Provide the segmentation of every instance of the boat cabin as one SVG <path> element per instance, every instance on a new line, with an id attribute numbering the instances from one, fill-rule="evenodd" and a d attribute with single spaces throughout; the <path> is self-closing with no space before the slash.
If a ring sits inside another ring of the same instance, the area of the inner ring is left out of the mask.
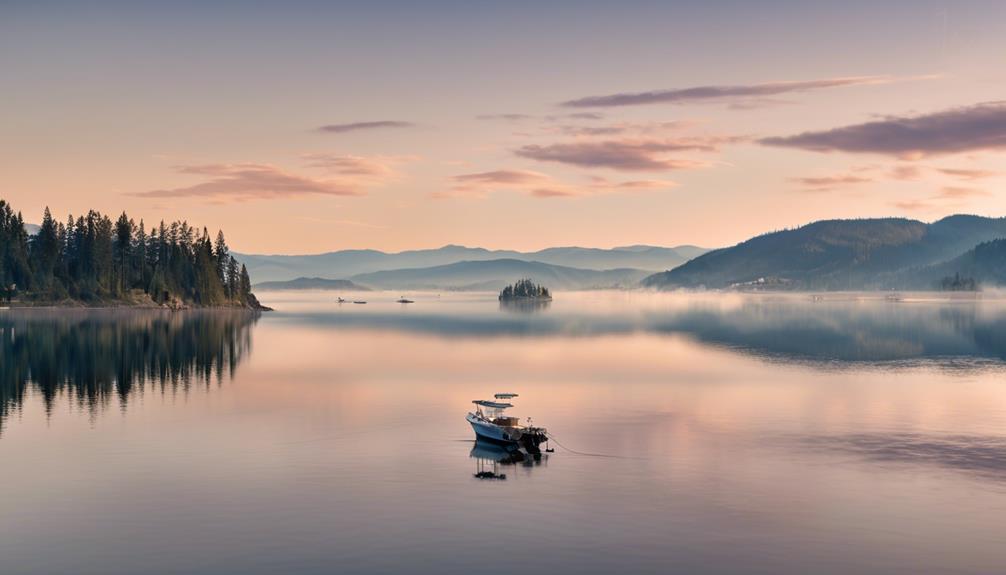
<path id="1" fill-rule="evenodd" d="M 491 422 L 496 425 L 504 427 L 519 427 L 519 418 L 505 415 L 504 411 L 509 408 L 513 407 L 512 403 L 486 400 L 473 400 L 473 403 L 477 406 L 476 413 L 486 420 Z M 496 398 L 500 399 L 516 397 L 516 394 L 496 394 Z"/>

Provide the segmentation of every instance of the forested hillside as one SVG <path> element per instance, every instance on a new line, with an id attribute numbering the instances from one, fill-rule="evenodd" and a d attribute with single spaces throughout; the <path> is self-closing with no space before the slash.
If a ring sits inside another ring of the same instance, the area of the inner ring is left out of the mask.
<path id="1" fill-rule="evenodd" d="M 906 270 L 919 270 L 951 260 L 983 242 L 1006 237 L 1006 218 L 987 218 L 957 214 L 932 223 L 899 218 L 818 221 L 798 228 L 761 235 L 732 247 L 711 251 L 669 271 L 648 277 L 643 282 L 643 286 L 664 289 L 704 287 L 711 288 L 743 287 L 752 284 L 787 289 L 846 290 L 904 288 L 933 289 L 938 281 L 913 272 L 911 276 L 920 278 L 917 284 L 905 285 Z"/>
<path id="2" fill-rule="evenodd" d="M 109 217 L 93 210 L 76 218 L 69 216 L 65 223 L 55 221 L 47 207 L 37 233 L 29 236 L 21 214 L 0 199 L 0 298 L 27 304 L 65 303 L 143 305 L 261 307 L 252 292 L 247 270 L 230 255 L 222 231 L 212 241 L 206 228 L 199 233 L 185 222 L 162 223 L 148 231 L 142 219 L 138 224 L 123 212 L 114 222 Z"/>
<path id="3" fill-rule="evenodd" d="M 981 243 L 953 260 L 930 266 L 908 270 L 899 276 L 897 286 L 926 286 L 933 289 L 970 291 L 985 288 L 998 287 L 1006 285 L 1006 238 Z"/>

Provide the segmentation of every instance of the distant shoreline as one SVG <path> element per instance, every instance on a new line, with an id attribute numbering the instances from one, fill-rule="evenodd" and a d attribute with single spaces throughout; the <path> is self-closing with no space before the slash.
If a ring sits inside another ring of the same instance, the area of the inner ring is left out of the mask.
<path id="1" fill-rule="evenodd" d="M 79 302 L 69 303 L 53 303 L 49 302 L 36 304 L 21 302 L 11 302 L 9 303 L 0 303 L 0 310 L 38 310 L 42 311 L 69 310 L 136 310 L 169 311 L 223 310 L 244 311 L 252 312 L 273 311 L 273 308 L 259 304 L 259 307 L 237 306 L 216 306 L 184 305 L 175 306 L 165 305 L 127 304 L 118 304 L 105 302 L 94 304 L 88 304 Z"/>
<path id="2" fill-rule="evenodd" d="M 75 310 L 82 311 L 123 310 L 139 310 L 153 312 L 186 312 L 209 311 L 225 311 L 258 313 L 276 311 L 266 305 L 258 308 L 249 308 L 242 306 L 180 306 L 176 307 L 166 306 L 143 306 L 104 304 L 89 305 L 85 304 L 50 304 L 26 305 L 15 302 L 8 304 L 0 304 L 0 311 L 24 311 L 29 310 L 42 312 L 69 311 Z"/>

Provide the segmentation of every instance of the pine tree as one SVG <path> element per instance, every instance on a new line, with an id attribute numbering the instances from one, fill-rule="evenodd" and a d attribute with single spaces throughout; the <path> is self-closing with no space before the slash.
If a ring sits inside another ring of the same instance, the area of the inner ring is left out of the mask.
<path id="1" fill-rule="evenodd" d="M 115 225 L 114 251 L 115 261 L 116 293 L 123 294 L 129 286 L 131 278 L 130 272 L 132 248 L 133 223 L 123 211 Z"/>
<path id="2" fill-rule="evenodd" d="M 237 260 L 232 256 L 228 256 L 227 277 L 227 293 L 229 301 L 241 303 L 238 293 L 240 288 L 240 280 L 241 282 L 240 272 Z"/>
<path id="3" fill-rule="evenodd" d="M 133 264 L 132 264 L 136 271 L 136 279 L 141 287 L 146 287 L 147 272 L 147 235 L 145 229 L 144 222 L 142 218 L 136 230 L 134 238 L 132 242 Z"/>
<path id="4" fill-rule="evenodd" d="M 62 252 L 60 244 L 58 227 L 47 206 L 44 211 L 43 219 L 39 231 L 30 242 L 31 252 L 31 259 L 34 264 L 34 275 L 37 286 L 41 291 L 48 292 L 52 289 L 55 283 L 56 272 Z"/>
<path id="5" fill-rule="evenodd" d="M 246 305 L 249 303 L 249 296 L 251 293 L 251 281 L 245 265 L 242 263 L 240 274 L 239 300 L 241 304 Z"/>
<path id="6" fill-rule="evenodd" d="M 226 277 L 229 252 L 222 229 L 217 234 L 214 249 L 214 255 L 217 275 L 222 285 L 226 285 Z"/>

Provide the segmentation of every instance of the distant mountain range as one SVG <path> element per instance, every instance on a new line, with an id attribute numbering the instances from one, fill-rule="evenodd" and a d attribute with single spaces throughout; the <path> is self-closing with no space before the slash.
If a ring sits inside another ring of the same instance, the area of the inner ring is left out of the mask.
<path id="1" fill-rule="evenodd" d="M 357 285 L 383 289 L 496 290 L 518 279 L 529 278 L 554 290 L 644 286 L 657 289 L 710 288 L 813 290 L 936 289 L 949 285 L 945 278 L 960 278 L 951 285 L 966 286 L 974 282 L 988 286 L 1006 284 L 1006 218 L 955 215 L 931 223 L 899 218 L 818 221 L 798 228 L 763 234 L 729 248 L 709 250 L 692 246 L 675 247 L 631 246 L 608 249 L 565 247 L 529 252 L 448 246 L 442 248 L 389 253 L 372 250 L 352 250 L 304 256 L 236 255 L 258 282 L 260 289 L 280 289 L 267 282 L 299 279 L 286 285 L 320 285 L 328 282 L 324 278 L 349 280 Z"/>
<path id="2" fill-rule="evenodd" d="M 253 286 L 256 290 L 328 290 L 351 291 L 370 291 L 370 288 L 359 285 L 351 281 L 342 279 L 329 279 L 314 277 L 301 277 L 292 280 L 280 281 L 270 281 L 258 283 Z"/>
<path id="3" fill-rule="evenodd" d="M 234 254 L 239 261 L 246 265 L 252 278 L 258 282 L 286 280 L 302 277 L 322 277 L 341 279 L 381 271 L 426 268 L 465 262 L 501 260 L 515 260 L 596 271 L 629 268 L 653 272 L 670 269 L 709 250 L 695 246 L 661 247 L 639 245 L 606 249 L 571 247 L 550 248 L 534 252 L 521 252 L 509 250 L 492 250 L 449 245 L 441 248 L 390 253 L 373 250 L 347 250 L 314 255 L 268 255 Z M 519 278 L 507 278 L 510 283 Z"/>
<path id="4" fill-rule="evenodd" d="M 465 261 L 438 266 L 381 271 L 351 276 L 353 282 L 384 289 L 398 288 L 407 289 L 498 290 L 520 278 L 529 278 L 554 290 L 563 290 L 628 287 L 637 287 L 640 281 L 649 275 L 650 271 L 627 268 L 604 270 L 593 270 L 512 259 L 496 259 L 487 261 Z"/>
<path id="5" fill-rule="evenodd" d="M 668 271 L 652 275 L 642 281 L 642 286 L 660 289 L 691 288 L 724 288 L 741 285 L 764 285 L 788 289 L 851 290 L 872 289 L 933 289 L 945 275 L 981 272 L 986 281 L 1000 281 L 1004 274 L 996 257 L 1004 249 L 999 243 L 978 247 L 982 243 L 1006 237 L 1006 218 L 989 218 L 965 215 L 954 215 L 930 224 L 902 218 L 818 221 L 796 229 L 770 233 L 753 238 L 735 246 L 711 251 Z"/>

